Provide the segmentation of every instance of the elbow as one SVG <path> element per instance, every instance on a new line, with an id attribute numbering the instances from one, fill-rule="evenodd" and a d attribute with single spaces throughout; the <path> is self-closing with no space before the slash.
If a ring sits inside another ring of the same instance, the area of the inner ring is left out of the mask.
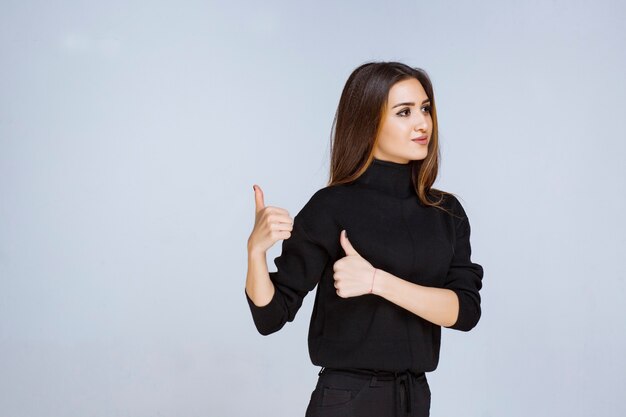
<path id="1" fill-rule="evenodd" d="M 452 324 L 444 327 L 465 332 L 472 330 L 477 325 L 480 320 L 481 314 L 480 297 L 476 294 L 471 294 L 456 290 L 452 290 L 457 294 L 459 305 L 456 321 Z"/>
<path id="2" fill-rule="evenodd" d="M 263 336 L 267 336 L 274 333 L 278 332 L 285 324 L 284 322 L 277 325 L 271 327 L 265 326 L 255 322 L 255 326 L 256 326 L 258 332 Z"/>
<path id="3" fill-rule="evenodd" d="M 263 306 L 256 306 L 246 292 L 244 290 L 252 316 L 254 324 L 257 330 L 261 335 L 266 336 L 279 331 L 285 324 L 287 320 L 282 304 L 279 300 L 280 295 L 276 292 L 269 303 Z"/>
<path id="4" fill-rule="evenodd" d="M 460 314 L 454 324 L 444 327 L 465 332 L 468 332 L 474 328 L 478 323 L 480 319 L 481 313 L 479 309 L 478 312 L 474 314 L 465 316 Z"/>
<path id="5" fill-rule="evenodd" d="M 261 335 L 266 336 L 277 332 L 283 328 L 287 321 L 281 316 L 263 316 L 257 313 L 258 314 L 253 314 L 253 319 L 255 326 L 257 330 Z"/>

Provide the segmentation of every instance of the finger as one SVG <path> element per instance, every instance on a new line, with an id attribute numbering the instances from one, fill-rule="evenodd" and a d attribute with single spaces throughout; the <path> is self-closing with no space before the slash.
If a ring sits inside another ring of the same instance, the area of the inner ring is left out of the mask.
<path id="1" fill-rule="evenodd" d="M 266 206 L 265 209 L 265 217 L 275 222 L 277 218 L 282 222 L 289 222 L 293 223 L 293 220 L 289 214 L 290 213 L 286 210 L 279 207 Z"/>
<path id="2" fill-rule="evenodd" d="M 278 224 L 278 223 L 282 224 L 286 224 L 293 225 L 293 220 L 290 216 L 283 214 L 273 213 L 266 216 L 266 221 L 270 224 Z"/>
<path id="3" fill-rule="evenodd" d="M 346 256 L 355 255 L 359 255 L 349 241 L 347 237 L 347 233 L 344 229 L 340 234 L 340 243 L 346 254 Z"/>
<path id="4" fill-rule="evenodd" d="M 281 223 L 271 223 L 269 224 L 269 228 L 270 230 L 281 231 L 288 231 L 292 232 L 293 228 L 292 224 L 280 222 Z"/>
<path id="5" fill-rule="evenodd" d="M 287 210 L 280 207 L 270 206 L 266 206 L 265 210 L 271 213 L 276 213 L 283 214 L 289 216 L 289 212 Z"/>
<path id="6" fill-rule="evenodd" d="M 342 258 L 333 263 L 333 270 L 335 273 L 341 269 L 343 261 L 343 258 Z"/>
<path id="7" fill-rule="evenodd" d="M 255 211 L 258 212 L 265 207 L 264 201 L 264 197 L 262 189 L 257 185 L 255 184 L 253 187 L 255 194 Z"/>

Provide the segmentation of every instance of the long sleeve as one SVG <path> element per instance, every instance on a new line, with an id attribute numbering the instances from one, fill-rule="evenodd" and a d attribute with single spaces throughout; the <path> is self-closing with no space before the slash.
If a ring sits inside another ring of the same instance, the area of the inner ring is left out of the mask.
<path id="1" fill-rule="evenodd" d="M 459 311 L 457 321 L 453 325 L 445 327 L 452 329 L 464 331 L 468 331 L 475 327 L 479 320 L 481 315 L 481 299 L 479 291 L 482 287 L 482 280 L 484 272 L 482 266 L 471 261 L 471 254 L 470 235 L 471 229 L 469 221 L 465 212 L 457 199 L 457 209 L 462 218 L 457 224 L 453 258 L 447 275 L 445 280 L 444 287 L 453 291 L 457 294 L 459 301 Z"/>
<path id="2" fill-rule="evenodd" d="M 379 296 L 367 295 L 343 298 L 337 295 L 333 265 L 347 255 L 340 241 L 341 230 L 347 230 L 352 243 L 363 257 L 373 265 L 420 286 L 450 289 L 457 296 L 459 309 L 455 324 L 445 327 L 466 332 L 476 326 L 481 316 L 481 288 L 483 284 L 483 267 L 471 260 L 470 225 L 464 210 L 454 194 L 431 188 L 432 201 L 439 201 L 443 210 L 424 205 L 416 192 L 413 177 L 415 165 L 374 159 L 356 180 L 327 186 L 317 191 L 294 218 L 294 226 L 290 238 L 282 241 L 282 254 L 274 260 L 278 270 L 268 274 L 276 290 L 270 300 L 262 300 L 267 305 L 257 306 L 247 297 L 256 328 L 264 336 L 278 331 L 295 318 L 307 293 L 316 289 L 307 338 L 309 355 L 313 365 L 334 368 L 350 368 L 398 371 L 432 372 L 438 367 L 440 352 L 442 326 L 421 317 Z"/>
<path id="3" fill-rule="evenodd" d="M 305 230 L 303 213 L 301 212 L 294 219 L 293 229 L 290 238 L 282 241 L 282 254 L 274 260 L 277 268 L 277 272 L 269 272 L 270 278 L 274 285 L 275 291 L 272 299 L 267 305 L 259 307 L 254 304 L 245 291 L 246 298 L 248 302 L 256 328 L 263 335 L 268 335 L 281 329 L 287 321 L 293 321 L 307 293 L 314 289 L 320 279 L 330 257 L 324 247 L 312 239 Z"/>

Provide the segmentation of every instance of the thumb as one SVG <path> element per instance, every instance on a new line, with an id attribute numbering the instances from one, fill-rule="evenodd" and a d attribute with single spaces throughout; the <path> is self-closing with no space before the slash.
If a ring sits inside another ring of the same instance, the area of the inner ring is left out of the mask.
<path id="1" fill-rule="evenodd" d="M 258 185 L 254 184 L 253 187 L 255 194 L 255 211 L 258 212 L 265 207 L 263 191 L 261 189 Z"/>
<path id="2" fill-rule="evenodd" d="M 347 236 L 347 232 L 343 229 L 340 235 L 340 243 L 346 254 L 346 256 L 354 255 L 358 255 L 360 256 L 349 241 Z"/>

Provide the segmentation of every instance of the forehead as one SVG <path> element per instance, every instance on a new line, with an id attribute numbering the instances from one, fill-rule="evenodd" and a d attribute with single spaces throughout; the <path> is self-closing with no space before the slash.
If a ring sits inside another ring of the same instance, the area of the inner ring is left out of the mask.
<path id="1" fill-rule="evenodd" d="M 416 78 L 412 78 L 403 80 L 396 83 L 392 86 L 389 92 L 388 100 L 390 107 L 401 102 L 415 102 L 420 103 L 428 97 L 421 83 Z"/>

